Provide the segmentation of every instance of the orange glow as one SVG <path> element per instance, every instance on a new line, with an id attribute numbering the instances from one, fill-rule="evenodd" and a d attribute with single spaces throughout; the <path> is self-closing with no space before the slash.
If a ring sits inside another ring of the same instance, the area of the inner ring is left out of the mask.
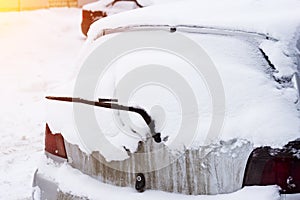
<path id="1" fill-rule="evenodd" d="M 0 11 L 18 11 L 27 10 L 44 8 L 48 8 L 48 0 L 0 0 Z"/>
<path id="2" fill-rule="evenodd" d="M 19 10 L 19 6 L 20 0 L 0 0 L 0 11 L 14 11 Z"/>

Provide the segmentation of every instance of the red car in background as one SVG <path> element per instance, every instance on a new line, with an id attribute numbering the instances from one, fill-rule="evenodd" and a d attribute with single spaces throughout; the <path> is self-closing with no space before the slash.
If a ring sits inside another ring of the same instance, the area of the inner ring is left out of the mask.
<path id="1" fill-rule="evenodd" d="M 82 10 L 82 18 L 81 27 L 82 33 L 86 36 L 91 24 L 96 21 L 104 17 L 123 12 L 135 9 L 145 7 L 136 0 L 101 0 L 96 2 L 85 5 Z"/>

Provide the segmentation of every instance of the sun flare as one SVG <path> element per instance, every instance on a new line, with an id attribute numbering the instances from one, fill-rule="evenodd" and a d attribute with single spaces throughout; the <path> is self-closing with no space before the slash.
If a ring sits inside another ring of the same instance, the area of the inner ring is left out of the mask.
<path id="1" fill-rule="evenodd" d="M 15 11 L 30 10 L 44 8 L 48 8 L 49 6 L 49 0 L 0 0 L 0 11 Z"/>
<path id="2" fill-rule="evenodd" d="M 0 11 L 9 11 L 18 10 L 19 8 L 20 0 L 0 0 Z"/>

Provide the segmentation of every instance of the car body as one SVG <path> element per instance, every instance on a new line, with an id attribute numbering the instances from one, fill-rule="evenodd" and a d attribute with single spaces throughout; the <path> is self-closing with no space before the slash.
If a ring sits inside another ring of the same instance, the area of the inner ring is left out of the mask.
<path id="1" fill-rule="evenodd" d="M 128 32 L 151 31 L 162 31 L 171 34 L 182 34 L 202 47 L 213 61 L 223 81 L 227 104 L 226 111 L 226 122 L 221 136 L 214 143 L 204 144 L 200 128 L 190 148 L 178 149 L 182 156 L 168 166 L 153 172 L 142 173 L 146 184 L 136 185 L 136 173 L 124 170 L 117 170 L 109 167 L 111 162 L 122 168 L 128 166 L 132 168 L 138 163 L 146 168 L 152 163 L 173 157 L 169 145 L 176 136 L 172 133 L 177 117 L 173 119 L 173 127 L 166 126 L 161 133 L 163 138 L 169 137 L 169 140 L 159 144 L 162 149 L 168 149 L 161 155 L 139 163 L 135 156 L 157 147 L 151 138 L 143 140 L 138 136 L 130 139 L 111 124 L 111 110 L 101 109 L 97 111 L 99 122 L 108 133 L 105 137 L 120 149 L 121 154 L 114 155 L 106 150 L 104 143 L 100 148 L 87 151 L 76 133 L 76 126 L 72 107 L 63 102 L 49 102 L 50 117 L 47 122 L 45 148 L 46 155 L 56 161 L 65 163 L 57 166 L 49 161 L 34 174 L 34 194 L 42 199 L 51 198 L 85 198 L 85 193 L 78 197 L 70 183 L 63 182 L 55 172 L 65 168 L 77 171 L 73 174 L 83 173 L 101 182 L 118 186 L 135 187 L 142 191 L 149 189 L 192 195 L 230 193 L 247 186 L 258 185 L 279 185 L 281 194 L 295 194 L 299 196 L 300 178 L 297 172 L 300 170 L 299 121 L 297 104 L 299 100 L 299 56 L 297 28 L 299 24 L 297 10 L 292 8 L 300 5 L 292 0 L 288 3 L 277 1 L 286 15 L 281 16 L 282 20 L 295 23 L 282 23 L 289 27 L 281 28 L 271 17 L 278 12 L 278 4 L 270 8 L 268 3 L 257 4 L 253 2 L 236 2 L 233 11 L 229 0 L 217 9 L 214 3 L 192 1 L 171 5 L 155 6 L 128 13 L 122 13 L 97 21 L 91 28 L 88 40 L 91 49 L 98 48 L 112 36 Z M 135 52 L 127 58 L 122 58 L 114 65 L 114 81 L 120 80 L 138 59 L 139 65 L 146 65 L 154 60 L 185 74 L 184 64 L 175 58 L 164 54 L 151 52 Z M 205 92 L 204 85 L 199 84 L 193 87 L 204 102 L 199 101 L 199 113 L 203 114 L 202 123 L 206 122 L 209 111 L 209 94 Z M 153 102 L 152 94 L 144 94 L 143 98 L 134 100 L 133 104 L 150 111 Z M 109 81 L 103 84 L 109 93 L 114 89 Z M 160 103 L 171 106 L 171 99 L 163 98 Z M 173 111 L 165 113 L 168 117 L 182 114 Z M 221 12 L 221 16 L 210 17 L 213 12 Z M 253 16 L 265 16 L 259 22 Z M 295 19 L 289 16 L 292 9 Z M 104 142 L 95 138 L 95 143 Z M 63 96 L 72 93 L 64 91 Z M 165 7 L 172 8 L 167 12 Z M 100 92 L 94 95 L 99 97 Z M 241 14 L 241 10 L 247 13 Z M 160 118 L 154 118 L 159 122 Z M 53 193 L 48 191 L 58 191 Z"/>

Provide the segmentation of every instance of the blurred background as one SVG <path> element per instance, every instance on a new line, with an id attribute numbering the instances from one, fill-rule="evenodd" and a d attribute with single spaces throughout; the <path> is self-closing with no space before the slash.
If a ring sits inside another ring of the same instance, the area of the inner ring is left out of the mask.
<path id="1" fill-rule="evenodd" d="M 0 0 L 0 11 L 16 11 L 29 10 L 45 8 L 56 7 L 81 7 L 85 4 L 97 1 L 95 0 Z"/>

